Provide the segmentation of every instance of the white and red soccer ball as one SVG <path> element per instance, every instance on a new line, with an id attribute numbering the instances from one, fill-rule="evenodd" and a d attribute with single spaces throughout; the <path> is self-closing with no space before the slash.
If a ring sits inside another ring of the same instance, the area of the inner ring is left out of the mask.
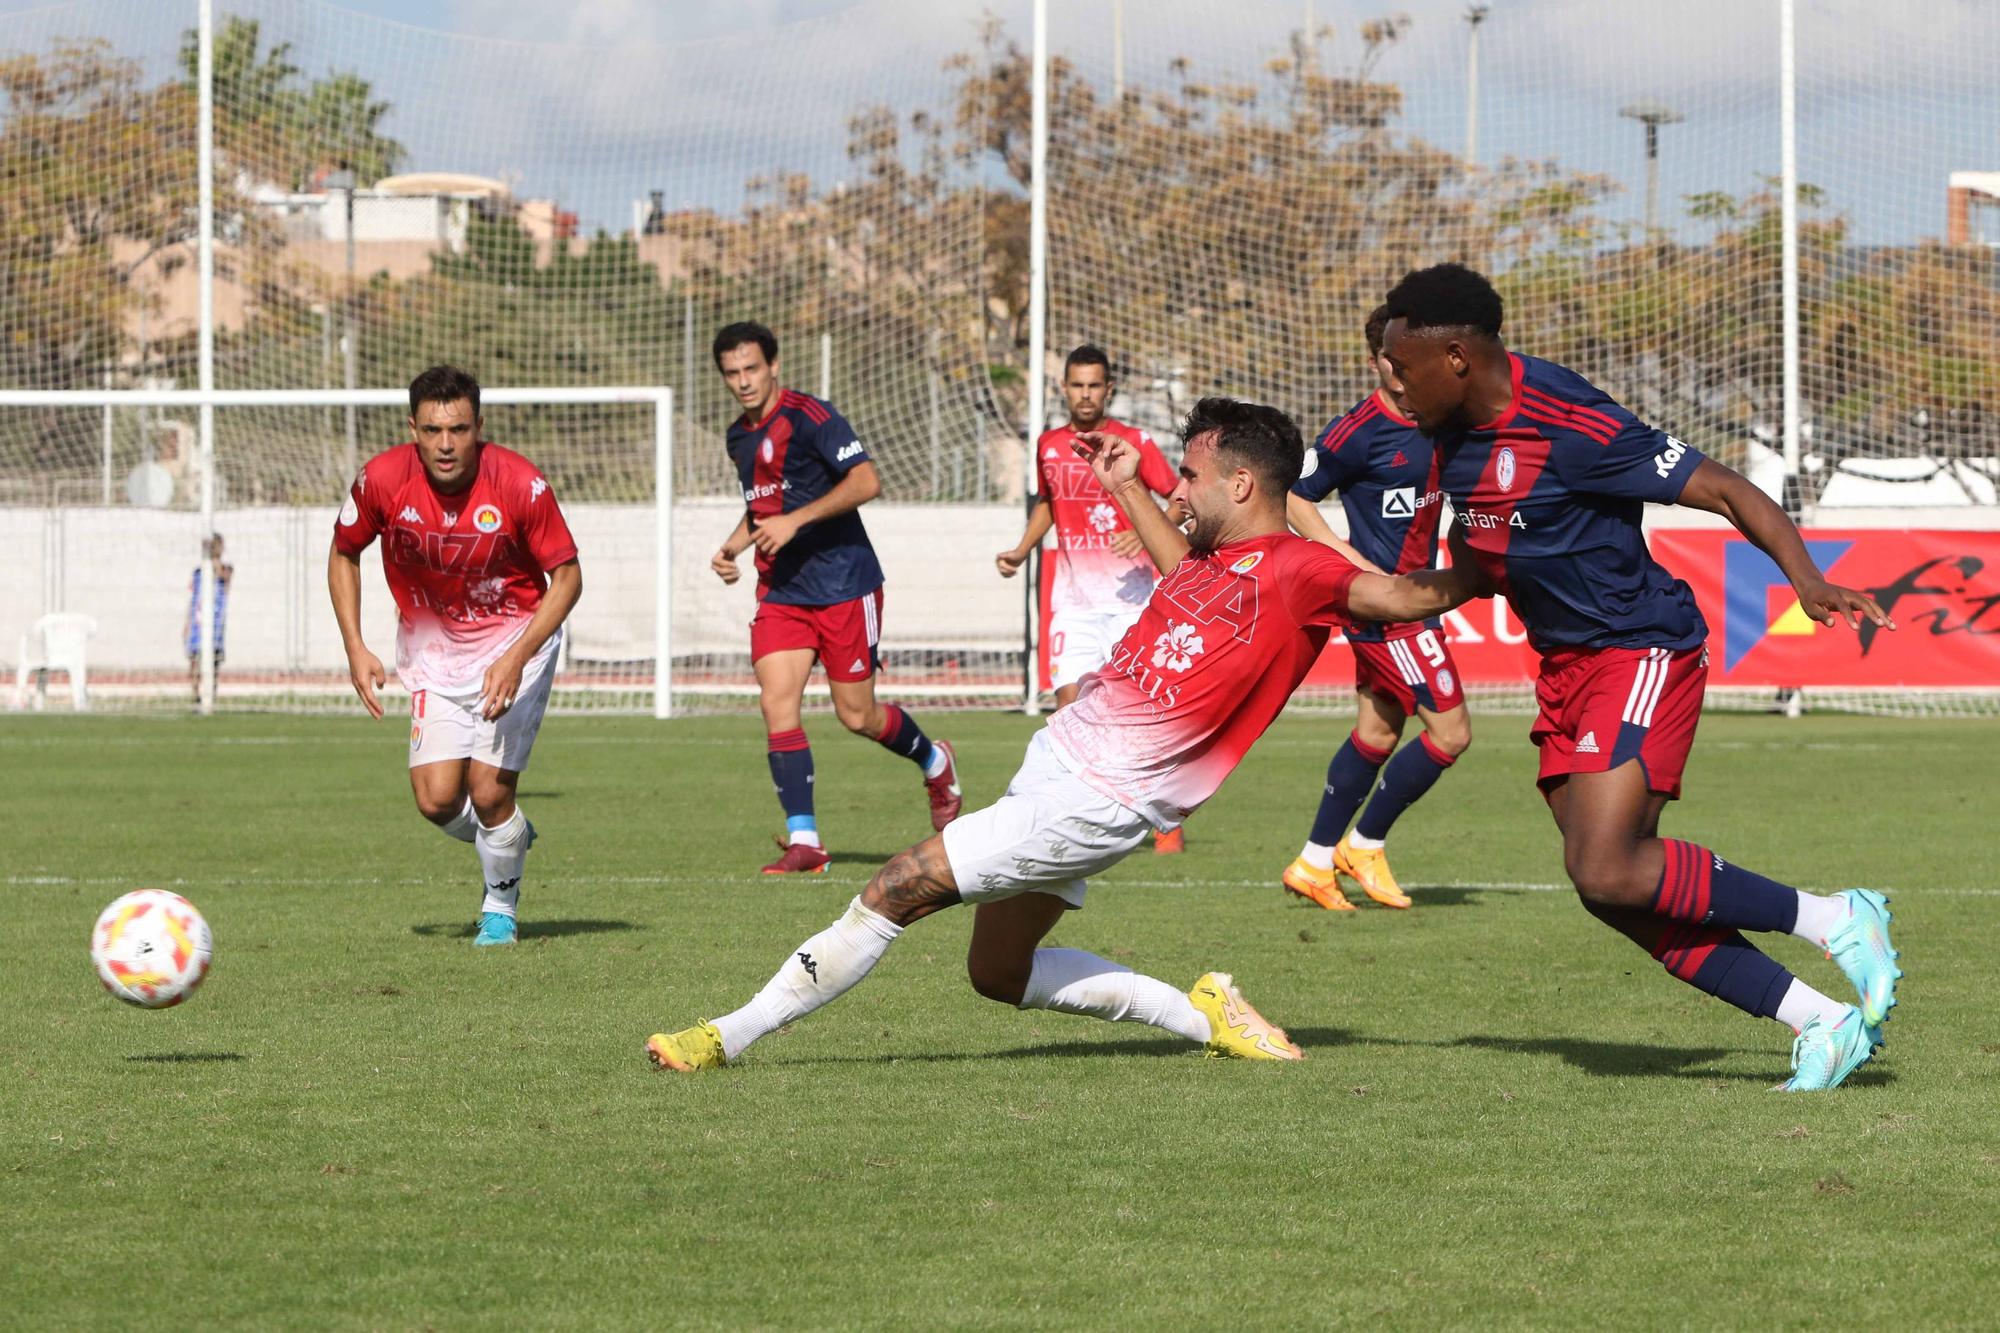
<path id="1" fill-rule="evenodd" d="M 203 982 L 213 956 L 210 928 L 200 913 L 184 896 L 161 889 L 140 889 L 121 896 L 104 909 L 92 930 L 90 952 L 97 975 L 107 990 L 121 1001 L 147 1008 L 162 1008 L 180 1004 Z"/>

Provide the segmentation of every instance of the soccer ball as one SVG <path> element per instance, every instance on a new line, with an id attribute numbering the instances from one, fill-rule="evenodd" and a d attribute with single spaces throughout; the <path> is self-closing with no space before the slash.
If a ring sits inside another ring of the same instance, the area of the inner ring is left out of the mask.
<path id="1" fill-rule="evenodd" d="M 183 896 L 161 889 L 142 889 L 122 895 L 102 911 L 92 932 L 90 951 L 95 970 L 104 987 L 119 1000 L 146 1008 L 162 1008 L 180 1004 L 199 986 L 209 970 L 212 952 L 211 930 L 199 911 Z"/>

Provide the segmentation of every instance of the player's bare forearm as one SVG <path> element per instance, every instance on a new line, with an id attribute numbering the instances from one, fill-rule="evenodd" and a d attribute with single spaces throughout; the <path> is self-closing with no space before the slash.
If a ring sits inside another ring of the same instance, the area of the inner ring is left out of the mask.
<path id="1" fill-rule="evenodd" d="M 1045 496 L 1038 496 L 1030 512 L 1027 525 L 1023 535 L 1015 550 L 1018 555 L 1024 558 L 1026 554 L 1039 546 L 1053 526 L 1053 510 L 1051 500 Z"/>
<path id="2" fill-rule="evenodd" d="M 1770 557 L 1787 577 L 1808 616 L 1823 625 L 1842 620 L 1857 628 L 1863 617 L 1882 627 L 1894 628 L 1893 622 L 1871 596 L 1830 583 L 1811 557 L 1796 525 L 1769 496 L 1739 473 L 1711 459 L 1704 459 L 1685 483 L 1678 504 L 1718 514 L 1726 519 L 1747 539 Z"/>
<path id="3" fill-rule="evenodd" d="M 1191 549 L 1188 539 L 1168 518 L 1144 483 L 1134 477 L 1111 488 L 1112 496 L 1126 514 L 1144 546 L 1147 555 L 1159 572 L 1165 574 L 1178 566 Z"/>
<path id="4" fill-rule="evenodd" d="M 794 519 L 802 526 L 850 512 L 880 495 L 882 490 L 879 474 L 873 463 L 865 461 L 855 465 L 822 497 L 787 513 L 785 517 Z"/>
<path id="5" fill-rule="evenodd" d="M 1445 569 L 1426 569 L 1395 577 L 1363 572 L 1349 588 L 1348 609 L 1358 619 L 1391 622 L 1417 621 L 1444 614 L 1472 598 L 1490 593 L 1483 575 L 1475 566 L 1464 564 Z"/>
<path id="6" fill-rule="evenodd" d="M 343 553 L 335 546 L 330 549 L 328 568 L 329 593 L 343 644 L 350 653 L 365 646 L 360 627 L 360 576 L 358 559 Z"/>
<path id="7" fill-rule="evenodd" d="M 749 515 L 746 511 L 720 548 L 722 554 L 731 558 L 738 556 L 751 544 L 751 527 Z"/>
<path id="8" fill-rule="evenodd" d="M 524 663 L 535 655 L 568 617 L 580 599 L 582 584 L 579 561 L 573 559 L 549 571 L 549 586 L 527 627 L 508 651 Z"/>
<path id="9" fill-rule="evenodd" d="M 1366 573 L 1387 574 L 1348 542 L 1335 534 L 1316 505 L 1305 497 L 1288 493 L 1286 502 L 1287 518 L 1293 530 L 1301 536 L 1335 550 Z"/>

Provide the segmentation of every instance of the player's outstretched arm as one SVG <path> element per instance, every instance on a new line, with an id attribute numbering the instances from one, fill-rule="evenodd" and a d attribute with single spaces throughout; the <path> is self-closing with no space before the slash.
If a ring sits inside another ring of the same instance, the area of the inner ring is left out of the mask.
<path id="1" fill-rule="evenodd" d="M 1422 620 L 1442 614 L 1476 597 L 1492 595 L 1484 575 L 1469 561 L 1444 569 L 1428 569 L 1393 577 L 1363 572 L 1353 581 L 1348 592 L 1348 609 L 1357 619 L 1402 622 Z"/>
<path id="2" fill-rule="evenodd" d="M 372 717 L 379 719 L 385 713 L 375 691 L 386 685 L 386 674 L 379 658 L 367 649 L 360 628 L 360 578 L 358 557 L 343 554 L 336 544 L 329 550 L 328 579 L 331 600 L 348 660 L 352 686 Z"/>
<path id="3" fill-rule="evenodd" d="M 794 510 L 759 519 L 752 541 L 764 555 L 774 555 L 793 539 L 799 531 L 809 524 L 852 511 L 881 494 L 879 474 L 872 460 L 857 463 L 823 496 Z"/>
<path id="4" fill-rule="evenodd" d="M 1137 447 L 1121 437 L 1102 432 L 1088 432 L 1079 436 L 1074 449 L 1089 463 L 1098 481 L 1126 514 L 1157 570 L 1164 574 L 1177 567 L 1191 549 L 1188 540 L 1161 509 L 1140 477 L 1141 454 Z"/>
<path id="5" fill-rule="evenodd" d="M 515 700 L 526 665 L 563 623 L 579 600 L 582 587 L 579 561 L 572 559 L 549 571 L 549 585 L 535 613 L 516 641 L 488 668 L 483 677 L 480 705 L 481 716 L 490 720 L 503 716 Z"/>
<path id="6" fill-rule="evenodd" d="M 1830 626 L 1842 620 L 1857 630 L 1864 618 L 1881 627 L 1893 629 L 1895 624 L 1874 599 L 1863 592 L 1830 583 L 1811 557 L 1795 524 L 1764 492 L 1739 473 L 1711 459 L 1704 459 L 1687 480 L 1677 503 L 1721 515 L 1779 566 L 1790 582 L 1806 614 L 1816 622 Z"/>
<path id="7" fill-rule="evenodd" d="M 1286 499 L 1287 520 L 1298 535 L 1335 550 L 1350 562 L 1367 573 L 1380 574 L 1388 573 L 1364 556 L 1352 545 L 1335 534 L 1316 505 L 1301 495 L 1288 493 Z"/>
<path id="8" fill-rule="evenodd" d="M 1041 542 L 1053 525 L 1053 507 L 1047 495 L 1039 495 L 1031 509 L 1026 529 L 1020 541 L 1015 547 L 997 554 L 995 559 L 996 567 L 1002 577 L 1012 577 L 1026 561 L 1029 555 Z"/>

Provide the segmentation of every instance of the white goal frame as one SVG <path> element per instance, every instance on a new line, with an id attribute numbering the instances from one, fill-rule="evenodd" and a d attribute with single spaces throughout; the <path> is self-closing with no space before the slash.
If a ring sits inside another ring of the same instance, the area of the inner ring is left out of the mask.
<path id="1" fill-rule="evenodd" d="M 674 390 L 668 386 L 619 386 L 611 387 L 509 387 L 481 388 L 482 405 L 557 405 L 650 404 L 654 412 L 656 624 L 653 717 L 672 717 L 672 542 L 673 536 Z M 200 412 L 201 429 L 199 443 L 202 532 L 213 530 L 215 506 L 213 408 L 227 407 L 408 407 L 406 389 L 250 389 L 212 390 L 109 389 L 43 390 L 0 389 L 0 408 L 193 407 Z M 201 714 L 211 714 L 215 705 L 214 579 L 202 580 L 198 628 L 201 664 Z"/>

